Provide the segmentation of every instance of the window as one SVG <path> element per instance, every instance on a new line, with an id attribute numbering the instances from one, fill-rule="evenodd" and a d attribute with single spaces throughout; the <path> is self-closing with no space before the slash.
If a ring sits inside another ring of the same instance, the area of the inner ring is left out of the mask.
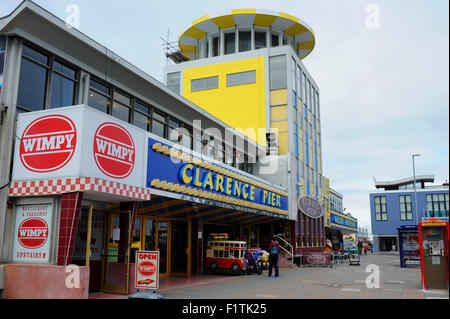
<path id="1" fill-rule="evenodd" d="M 266 32 L 264 31 L 255 31 L 254 35 L 255 37 L 255 49 L 259 49 L 268 47 L 267 46 L 266 41 Z"/>
<path id="2" fill-rule="evenodd" d="M 400 204 L 400 220 L 413 220 L 412 215 L 412 214 L 411 195 L 405 195 L 403 196 L 399 196 Z"/>
<path id="3" fill-rule="evenodd" d="M 374 197 L 375 205 L 375 219 L 378 221 L 386 221 L 387 219 L 386 199 L 386 197 L 384 196 L 376 196 Z"/>
<path id="4" fill-rule="evenodd" d="M 308 167 L 309 165 L 309 138 L 307 133 L 305 133 L 304 144 L 305 142 L 305 163 Z"/>
<path id="5" fill-rule="evenodd" d="M 301 89 L 302 91 L 301 83 L 301 70 L 299 66 L 297 66 L 296 79 L 297 85 L 296 83 L 297 89 L 297 95 L 301 98 L 303 99 L 303 97 L 301 97 Z"/>
<path id="6" fill-rule="evenodd" d="M 139 101 L 135 101 L 134 103 L 134 107 L 133 124 L 138 127 L 147 131 L 151 130 L 150 129 L 150 107 L 144 103 L 143 103 Z"/>
<path id="7" fill-rule="evenodd" d="M 123 94 L 116 91 L 114 93 L 114 100 L 112 110 L 112 114 L 113 116 L 126 122 L 130 122 L 130 114 L 131 100 L 129 96 Z"/>
<path id="8" fill-rule="evenodd" d="M 239 31 L 239 52 L 243 52 L 251 50 L 251 31 Z"/>
<path id="9" fill-rule="evenodd" d="M 317 148 L 317 144 L 315 141 L 314 146 L 314 166 L 317 171 L 318 168 L 318 159 Z"/>
<path id="10" fill-rule="evenodd" d="M 291 66 L 291 79 L 292 87 L 294 92 L 297 92 L 296 83 L 296 64 L 295 59 L 292 59 Z"/>
<path id="11" fill-rule="evenodd" d="M 297 122 L 294 122 L 294 132 L 295 148 L 295 153 L 297 160 L 299 157 L 299 152 L 298 135 L 298 127 Z"/>
<path id="12" fill-rule="evenodd" d="M 430 217 L 448 217 L 449 215 L 449 194 L 427 194 L 427 216 Z"/>
<path id="13" fill-rule="evenodd" d="M 271 36 L 271 45 L 272 47 L 276 47 L 280 45 L 279 42 L 279 35 L 274 33 L 272 33 Z"/>
<path id="14" fill-rule="evenodd" d="M 282 56 L 270 57 L 269 63 L 270 65 L 270 89 L 273 90 L 284 89 L 287 87 L 286 60 L 285 56 L 283 54 Z"/>
<path id="15" fill-rule="evenodd" d="M 253 71 L 241 72 L 239 73 L 227 74 L 227 87 L 240 85 L 247 84 L 256 83 L 256 72 L 255 70 Z"/>
<path id="16" fill-rule="evenodd" d="M 152 133 L 164 138 L 166 135 L 166 116 L 162 114 L 156 113 L 158 112 L 153 112 L 152 117 Z"/>
<path id="17" fill-rule="evenodd" d="M 213 57 L 218 56 L 219 54 L 219 37 L 217 36 L 212 39 L 212 53 Z"/>
<path id="18" fill-rule="evenodd" d="M 51 102 L 50 107 L 53 108 L 68 106 L 74 105 L 76 83 L 77 79 L 76 78 L 77 72 L 70 67 L 64 64 L 54 60 L 53 67 L 52 85 L 51 96 Z"/>
<path id="19" fill-rule="evenodd" d="M 168 73 L 167 76 L 167 84 L 168 88 L 177 93 L 180 94 L 180 72 L 176 72 L 172 73 Z"/>
<path id="20" fill-rule="evenodd" d="M 18 107 L 23 111 L 36 111 L 48 108 L 53 108 L 73 105 L 75 101 L 75 95 L 78 81 L 77 80 L 78 71 L 64 63 L 54 56 L 45 54 L 25 44 L 22 47 L 22 54 L 17 103 Z"/>
<path id="21" fill-rule="evenodd" d="M 111 99 L 110 94 L 111 91 L 109 87 L 91 78 L 90 83 L 90 88 L 88 100 L 88 105 L 104 113 L 109 113 L 109 107 L 111 104 Z"/>
<path id="22" fill-rule="evenodd" d="M 218 76 L 214 76 L 212 77 L 204 78 L 191 80 L 191 92 L 193 92 L 205 90 L 210 89 L 214 89 L 218 88 Z"/>
<path id="23" fill-rule="evenodd" d="M 235 32 L 231 32 L 233 33 L 225 33 L 225 54 L 231 54 L 235 53 L 235 39 L 236 35 Z"/>
<path id="24" fill-rule="evenodd" d="M 305 73 L 302 73 L 302 97 L 303 103 L 307 104 L 306 100 L 307 102 L 306 89 L 306 77 Z"/>
<path id="25" fill-rule="evenodd" d="M 177 143 L 180 141 L 181 137 L 180 131 L 181 125 L 179 122 L 171 118 L 169 120 L 169 130 L 168 139 L 173 142 Z"/>

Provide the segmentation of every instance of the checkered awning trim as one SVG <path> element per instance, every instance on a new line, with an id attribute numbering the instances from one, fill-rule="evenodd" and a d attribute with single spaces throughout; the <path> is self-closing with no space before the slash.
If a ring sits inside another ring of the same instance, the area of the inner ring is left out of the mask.
<path id="1" fill-rule="evenodd" d="M 45 180 L 19 181 L 14 182 L 10 188 L 9 192 L 9 196 L 13 197 L 30 196 L 55 195 L 65 193 L 91 191 L 111 194 L 143 200 L 150 200 L 150 189 L 146 189 L 96 178 L 91 178 L 78 178 L 56 179 Z"/>

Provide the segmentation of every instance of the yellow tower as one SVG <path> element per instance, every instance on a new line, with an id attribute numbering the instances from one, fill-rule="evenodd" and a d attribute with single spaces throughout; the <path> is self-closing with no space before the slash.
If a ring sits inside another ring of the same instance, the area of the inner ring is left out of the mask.
<path id="1" fill-rule="evenodd" d="M 172 89 L 233 128 L 241 129 L 245 135 L 262 146 L 266 146 L 266 134 L 253 134 L 261 129 L 268 133 L 273 129 L 277 129 L 278 153 L 282 155 L 292 153 L 297 161 L 296 173 L 298 193 L 313 195 L 318 198 L 323 196 L 323 184 L 320 128 L 319 89 L 301 61 L 310 54 L 315 45 L 315 34 L 308 25 L 294 16 L 281 12 L 253 9 L 240 9 L 222 13 L 217 15 L 207 15 L 198 19 L 179 37 L 177 54 L 167 54 L 176 63 L 165 67 L 164 79 L 168 87 Z"/>

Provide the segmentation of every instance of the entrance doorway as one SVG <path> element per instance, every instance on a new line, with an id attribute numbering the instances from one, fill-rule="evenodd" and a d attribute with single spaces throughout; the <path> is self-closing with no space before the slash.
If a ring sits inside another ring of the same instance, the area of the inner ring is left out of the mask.
<path id="1" fill-rule="evenodd" d="M 172 256 L 171 261 L 171 274 L 177 276 L 188 276 L 190 273 L 190 262 L 189 264 L 190 256 L 190 238 L 191 240 L 190 231 L 191 227 L 189 221 L 173 221 L 171 224 L 171 251 L 170 255 Z"/>
<path id="2" fill-rule="evenodd" d="M 150 251 L 159 251 L 160 255 L 160 268 L 159 270 L 160 276 L 168 275 L 169 264 L 169 260 L 168 256 L 169 252 L 170 236 L 170 224 L 168 220 L 162 219 L 156 219 L 144 218 L 145 222 L 143 224 L 144 228 L 143 233 L 144 238 L 142 241 L 145 246 L 140 249 Z"/>
<path id="3" fill-rule="evenodd" d="M 129 277 L 130 247 L 131 215 L 131 211 L 122 211 L 120 212 L 115 212 L 107 218 L 107 224 L 105 228 L 104 250 L 103 259 L 102 292 L 128 294 Z"/>

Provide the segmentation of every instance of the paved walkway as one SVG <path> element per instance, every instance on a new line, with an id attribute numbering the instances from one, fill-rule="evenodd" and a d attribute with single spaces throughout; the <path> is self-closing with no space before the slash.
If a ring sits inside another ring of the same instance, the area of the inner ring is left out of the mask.
<path id="1" fill-rule="evenodd" d="M 334 268 L 309 267 L 299 268 L 284 268 L 280 270 L 280 278 L 267 278 L 267 271 L 262 275 L 238 276 L 234 277 L 214 275 L 209 277 L 219 277 L 226 278 L 218 282 L 212 281 L 191 286 L 162 290 L 158 292 L 166 299 L 273 299 L 370 299 L 409 299 L 448 298 L 448 290 L 436 290 L 424 292 L 422 288 L 419 268 L 399 268 L 398 255 L 374 254 L 361 256 L 361 265 L 359 266 L 343 263 Z M 379 267 L 379 287 L 371 288 L 366 287 L 366 279 L 373 271 L 366 272 L 366 266 L 375 265 Z"/>

